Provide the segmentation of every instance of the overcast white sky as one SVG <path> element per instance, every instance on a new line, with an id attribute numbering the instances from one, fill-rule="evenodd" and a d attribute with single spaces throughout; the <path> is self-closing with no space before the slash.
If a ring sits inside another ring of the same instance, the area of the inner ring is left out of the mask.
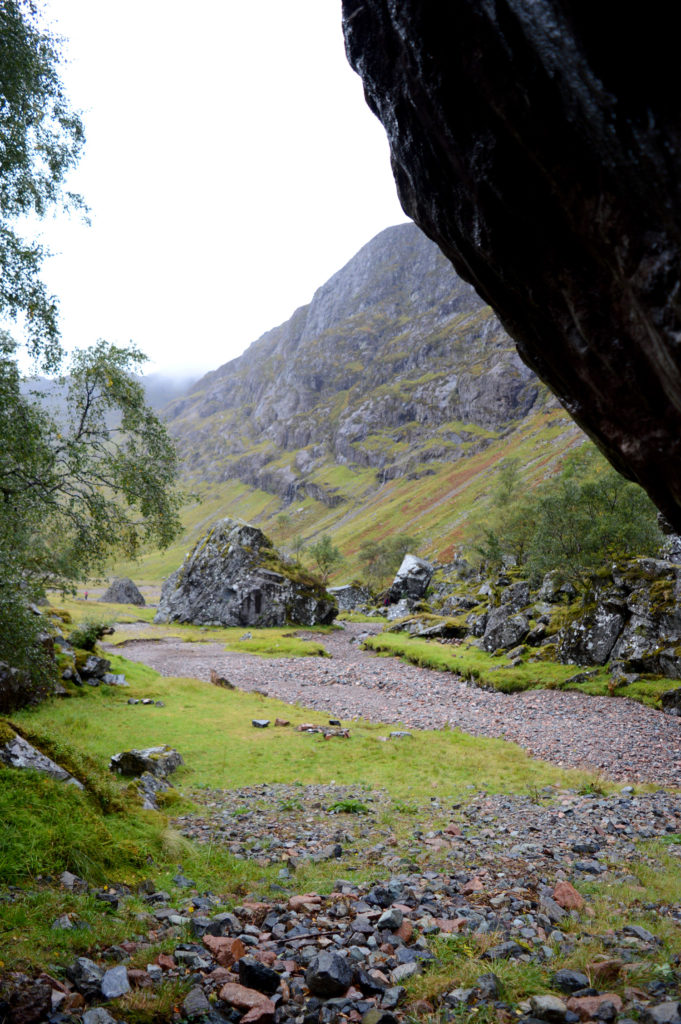
<path id="1" fill-rule="evenodd" d="M 47 284 L 60 297 L 64 340 L 68 347 L 89 345 L 101 336 L 119 343 L 135 342 L 154 360 L 151 369 L 174 372 L 211 370 L 236 355 L 261 334 L 284 320 L 379 230 L 406 219 L 397 201 L 383 129 L 364 103 L 360 81 L 345 61 L 338 0 L 259 0 L 120 0 L 104 3 L 91 0 L 45 0 L 51 22 L 65 38 L 70 62 L 63 75 L 75 106 L 84 111 L 87 141 L 84 157 L 70 184 L 82 193 L 91 209 L 92 227 L 66 217 L 42 226 L 45 242 L 57 251 L 46 271 Z"/>

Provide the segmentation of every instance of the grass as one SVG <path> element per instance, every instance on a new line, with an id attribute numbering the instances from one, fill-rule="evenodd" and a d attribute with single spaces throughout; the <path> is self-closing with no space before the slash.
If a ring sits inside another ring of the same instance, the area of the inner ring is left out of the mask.
<path id="1" fill-rule="evenodd" d="M 384 633 L 364 640 L 364 646 L 380 654 L 399 657 L 421 667 L 456 673 L 469 681 L 507 693 L 517 692 L 535 688 L 575 690 L 595 696 L 627 697 L 652 706 L 658 706 L 661 693 L 678 686 L 678 681 L 654 677 L 624 686 L 612 687 L 611 678 L 607 668 L 589 669 L 547 661 L 532 661 L 526 658 L 517 666 L 509 664 L 506 656 L 493 655 L 472 644 L 464 642 L 454 644 L 399 634 Z M 573 676 L 594 672 L 583 682 L 570 681 Z"/>

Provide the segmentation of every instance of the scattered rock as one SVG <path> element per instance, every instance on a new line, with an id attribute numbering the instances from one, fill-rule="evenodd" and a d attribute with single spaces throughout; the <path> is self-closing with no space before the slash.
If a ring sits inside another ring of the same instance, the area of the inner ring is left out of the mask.
<path id="1" fill-rule="evenodd" d="M 342 995 L 350 985 L 352 981 L 353 972 L 346 959 L 336 953 L 324 951 L 313 958 L 306 974 L 306 980 L 311 993 L 326 998 Z"/>
<path id="2" fill-rule="evenodd" d="M 146 602 L 142 594 L 132 580 L 126 577 L 115 578 L 99 600 L 106 603 L 127 604 L 138 606 L 144 606 Z"/>
<path id="3" fill-rule="evenodd" d="M 140 776 L 147 771 L 156 777 L 163 778 L 175 771 L 177 767 L 185 763 L 179 752 L 166 745 L 138 750 L 134 749 L 113 755 L 110 761 L 110 770 L 123 775 Z"/>
<path id="4" fill-rule="evenodd" d="M 130 991 L 130 986 L 128 980 L 127 971 L 124 965 L 118 965 L 106 971 L 101 981 L 101 988 L 102 996 L 106 999 L 116 999 Z"/>

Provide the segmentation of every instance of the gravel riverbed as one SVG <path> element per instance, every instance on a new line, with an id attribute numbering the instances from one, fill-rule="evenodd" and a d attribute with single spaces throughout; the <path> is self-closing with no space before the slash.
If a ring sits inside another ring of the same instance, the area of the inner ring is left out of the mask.
<path id="1" fill-rule="evenodd" d="M 438 729 L 452 726 L 472 735 L 503 738 L 518 743 L 533 756 L 561 766 L 601 771 L 607 778 L 681 786 L 681 720 L 623 698 L 593 697 L 576 692 L 533 690 L 510 695 L 485 690 L 465 682 L 453 674 L 420 668 L 393 658 L 385 658 L 361 649 L 359 638 L 373 629 L 365 624 L 345 623 L 343 630 L 327 636 L 301 632 L 322 642 L 331 659 L 317 657 L 269 659 L 226 651 L 221 643 L 187 643 L 177 639 L 127 641 L 108 649 L 145 664 L 165 675 L 209 680 L 211 669 L 245 691 L 257 690 L 290 703 L 325 711 L 345 721 L 357 718 L 384 723 L 400 723 L 410 729 Z"/>

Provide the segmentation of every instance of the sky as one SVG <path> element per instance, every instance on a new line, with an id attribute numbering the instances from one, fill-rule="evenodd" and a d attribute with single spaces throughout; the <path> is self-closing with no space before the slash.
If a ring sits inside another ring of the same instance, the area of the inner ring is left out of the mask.
<path id="1" fill-rule="evenodd" d="M 83 111 L 87 139 L 84 155 L 68 184 L 86 198 L 92 226 L 65 214 L 40 225 L 43 240 L 53 252 L 44 279 L 60 301 L 63 339 L 67 347 L 90 345 L 101 337 L 121 345 L 133 340 L 151 359 L 149 371 L 200 374 L 240 354 L 252 340 L 283 321 L 378 231 L 406 219 L 397 201 L 384 131 L 364 102 L 360 80 L 348 65 L 344 53 L 339 0 L 195 0 L 191 5 L 170 0 L 117 0 L 116 4 L 77 0 L 45 0 L 49 22 L 64 38 L 68 63 L 61 72 L 74 106 Z"/>

